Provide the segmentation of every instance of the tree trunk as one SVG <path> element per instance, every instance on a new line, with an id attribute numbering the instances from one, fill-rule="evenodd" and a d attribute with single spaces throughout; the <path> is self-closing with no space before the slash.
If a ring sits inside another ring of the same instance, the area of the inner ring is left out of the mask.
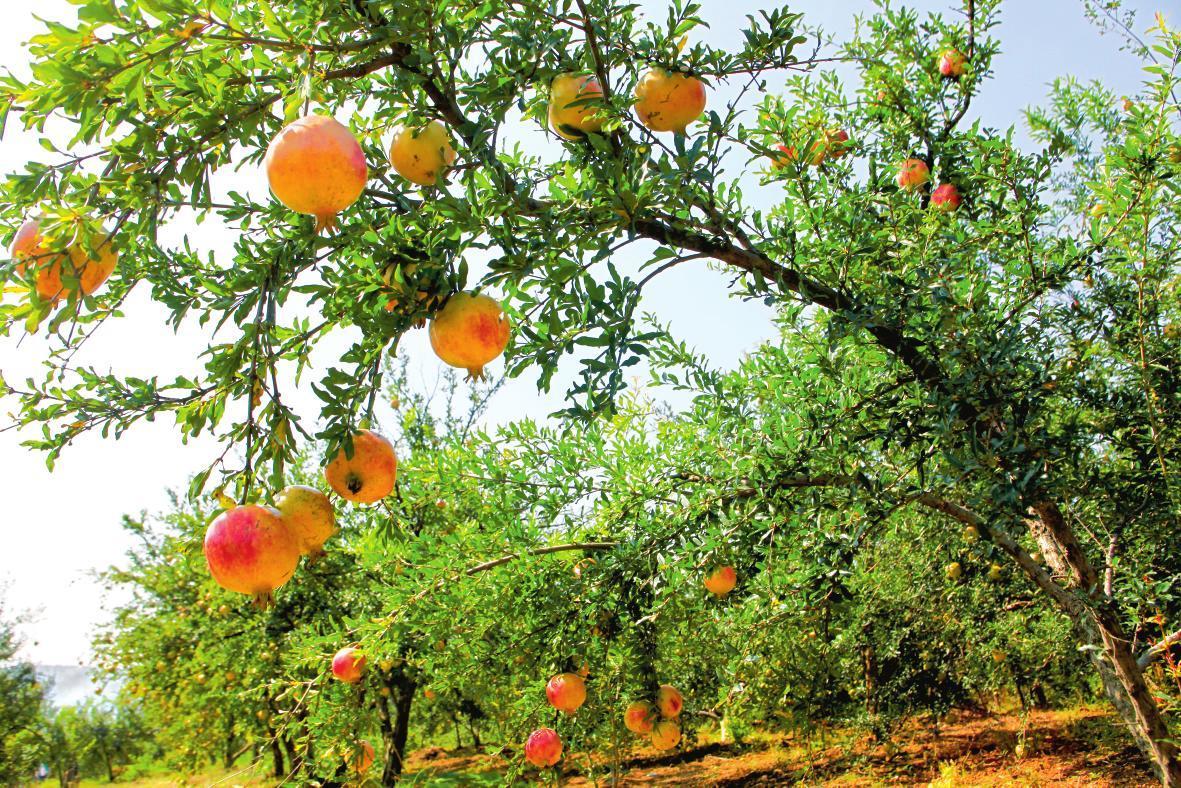
<path id="1" fill-rule="evenodd" d="M 1037 517 L 1029 521 L 1031 530 L 1054 574 L 1064 579 L 1067 587 L 1077 593 L 1065 599 L 1056 599 L 1069 617 L 1077 635 L 1099 675 L 1106 694 L 1133 736 L 1138 746 L 1150 760 L 1161 783 L 1172 788 L 1181 785 L 1181 759 L 1171 738 L 1166 721 L 1152 695 L 1114 608 L 1103 594 L 1098 575 L 1086 558 L 1081 546 L 1055 503 L 1044 501 L 1033 507 Z"/>
<path id="2" fill-rule="evenodd" d="M 383 737 L 385 760 L 381 785 L 386 786 L 397 784 L 404 766 L 405 750 L 408 738 L 410 713 L 418 683 L 398 669 L 386 682 L 394 702 L 393 714 L 391 715 L 388 702 L 384 697 L 380 698 L 378 707 Z"/>
<path id="3" fill-rule="evenodd" d="M 272 759 L 272 773 L 275 778 L 281 780 L 286 776 L 286 770 L 285 766 L 284 755 L 278 739 L 273 730 L 268 730 L 269 740 Z"/>

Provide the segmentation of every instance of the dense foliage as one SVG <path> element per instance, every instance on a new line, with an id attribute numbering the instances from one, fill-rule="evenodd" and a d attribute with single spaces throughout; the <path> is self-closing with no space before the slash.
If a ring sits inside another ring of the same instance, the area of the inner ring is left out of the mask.
<path id="1" fill-rule="evenodd" d="M 675 0 L 652 9 L 616 0 L 517 2 L 301 2 L 279 6 L 232 0 L 81 0 L 78 27 L 53 26 L 33 43 L 33 80 L 4 80 L 9 104 L 30 129 L 61 113 L 76 126 L 71 150 L 6 179 L 1 215 L 13 227 L 36 210 L 50 246 L 101 247 L 100 222 L 114 229 L 120 267 L 105 290 L 55 303 L 36 292 L 0 306 L 6 332 L 47 331 L 55 344 L 46 378 L 8 386 L 50 460 L 86 429 L 118 434 L 140 419 L 171 413 L 184 437 L 212 431 L 228 444 L 163 523 L 128 523 L 144 541 L 111 582 L 136 589 L 99 651 L 182 767 L 253 750 L 289 779 L 346 780 L 361 740 L 380 738 L 384 782 L 396 778 L 407 738 L 465 729 L 515 751 L 532 728 L 556 727 L 580 770 L 609 770 L 626 742 L 622 708 L 671 682 L 686 694 L 685 734 L 707 724 L 730 736 L 758 725 L 864 724 L 884 738 L 899 720 L 1011 689 L 1029 704 L 1102 691 L 1166 785 L 1181 784 L 1181 759 L 1170 733 L 1178 598 L 1180 282 L 1178 88 L 1181 35 L 1159 18 L 1150 43 L 1128 39 L 1147 67 L 1144 91 L 1121 102 L 1101 85 L 1056 82 L 1048 108 L 1028 113 L 1034 151 L 970 113 L 997 53 L 997 0 L 967 0 L 954 16 L 926 16 L 883 2 L 836 54 L 856 69 L 850 81 L 802 56 L 804 20 L 782 8 L 750 19 L 735 52 L 709 46 L 694 4 Z M 338 505 L 343 532 L 260 612 L 215 586 L 199 553 L 210 501 L 264 503 L 289 482 L 318 483 L 315 468 L 365 425 L 395 437 L 400 463 L 396 492 L 373 507 Z M 391 362 L 403 333 L 470 288 L 497 293 L 515 322 L 507 372 L 535 370 L 548 388 L 568 355 L 580 363 L 562 420 L 477 429 L 486 390 L 477 386 L 470 409 L 424 397 Z M 225 185 L 230 166 L 256 167 L 276 132 L 313 106 L 350 123 L 371 166 L 369 185 L 327 236 L 274 200 L 252 198 Z M 730 370 L 714 370 L 639 308 L 646 285 L 705 259 L 725 273 L 731 294 L 774 305 L 780 336 Z M 72 360 L 136 286 L 148 286 L 175 326 L 209 332 L 202 368 L 131 380 Z M 649 65 L 700 76 L 711 90 L 708 109 L 686 134 L 656 135 L 631 112 L 635 85 Z M 447 179 L 421 189 L 385 170 L 379 144 L 396 124 L 443 122 L 459 155 Z M 560 158 L 537 153 L 552 78 L 570 70 L 597 76 L 602 130 L 564 140 Z M 232 261 L 164 241 L 169 222 L 197 216 L 238 231 Z M 545 705 L 544 680 L 586 666 L 590 700 L 571 718 Z M 655 384 L 688 395 L 690 405 L 675 414 L 624 385 L 642 359 Z M 359 645 L 371 666 L 358 685 L 332 681 L 328 661 L 345 645 Z M 324 336 L 348 329 L 355 344 L 328 369 L 306 370 Z M 701 580 L 720 565 L 737 569 L 739 587 L 721 600 L 705 593 Z M 318 413 L 294 413 L 282 394 L 299 384 L 316 391 Z M 36 272 L 16 263 L 3 269 L 12 285 L 34 285 Z M 1107 5 L 1090 9 L 1118 29 L 1124 20 Z M 931 172 L 931 184 L 898 177 Z"/>

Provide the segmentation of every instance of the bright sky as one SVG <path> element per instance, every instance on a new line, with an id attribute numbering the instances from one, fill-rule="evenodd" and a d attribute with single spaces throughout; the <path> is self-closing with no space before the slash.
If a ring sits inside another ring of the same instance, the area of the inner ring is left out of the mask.
<path id="1" fill-rule="evenodd" d="M 168 488 L 183 488 L 189 476 L 217 456 L 212 442 L 201 441 L 182 446 L 169 417 L 139 425 L 119 441 L 85 438 L 66 452 L 50 475 L 42 457 L 18 445 L 22 437 L 11 431 L 0 432 L 0 467 L 4 468 L 5 534 L 0 551 L 0 589 L 8 581 L 7 608 L 31 612 L 23 655 L 41 664 L 67 664 L 88 660 L 90 631 L 104 619 L 101 591 L 91 574 L 121 560 L 129 544 L 119 524 L 122 515 L 163 509 Z M 1059 74 L 1101 79 L 1122 93 L 1134 93 L 1142 79 L 1137 63 L 1110 39 L 1104 41 L 1083 17 L 1080 0 L 1010 0 L 999 33 L 1004 52 L 996 63 L 997 74 L 973 108 L 992 127 L 1020 124 L 1020 110 L 1044 100 L 1048 83 Z M 642 309 L 660 314 L 680 336 L 721 366 L 733 366 L 737 358 L 774 334 L 767 308 L 725 297 L 725 278 L 708 271 L 680 269 L 653 284 Z M 194 359 L 205 346 L 205 337 L 192 326 L 175 335 L 163 327 L 163 310 L 152 305 L 141 289 L 126 306 L 127 319 L 107 325 L 81 361 L 124 374 L 159 375 L 166 380 L 178 373 L 177 359 Z M 64 0 L 4 0 L 3 24 L 0 28 L 0 61 L 22 78 L 28 74 L 23 43 L 41 29 L 34 15 L 53 20 L 72 20 L 73 8 Z M 711 29 L 698 34 L 717 46 L 736 44 L 745 15 L 772 5 L 768 0 L 701 0 Z M 538 399 L 533 378 L 512 381 L 500 392 L 488 419 L 497 424 L 523 414 L 536 416 L 560 408 L 562 391 Z M 13 383 L 39 372 L 46 345 L 41 338 L 18 336 L 0 340 L 0 371 Z M 791 7 L 839 39 L 851 27 L 853 15 L 870 9 L 869 0 L 835 3 L 830 0 L 797 0 Z M 49 156 L 12 116 L 0 149 L 0 173 L 18 170 L 26 161 Z M 434 381 L 438 367 L 421 330 L 402 343 L 422 381 Z M 234 187 L 265 199 L 267 189 L 260 173 L 247 171 L 234 177 Z M 205 248 L 228 250 L 230 233 L 211 231 L 209 220 L 198 231 Z M 1135 1 L 1141 30 L 1152 23 L 1152 14 L 1175 0 Z M 915 0 L 910 6 L 945 11 L 955 3 Z M 308 417 L 314 412 L 314 400 L 308 392 L 294 398 Z M 338 351 L 348 340 L 343 333 L 327 352 Z M 663 0 L 644 0 L 646 7 L 661 8 Z M 12 402 L 1 402 L 0 412 L 10 412 Z M 177 235 L 195 228 L 177 225 Z"/>

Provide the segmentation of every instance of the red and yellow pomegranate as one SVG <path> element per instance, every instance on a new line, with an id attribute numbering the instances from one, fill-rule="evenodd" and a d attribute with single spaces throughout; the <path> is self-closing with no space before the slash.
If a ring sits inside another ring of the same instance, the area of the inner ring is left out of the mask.
<path id="1" fill-rule="evenodd" d="M 653 68 L 643 75 L 637 85 L 635 110 L 642 123 L 653 131 L 662 132 L 670 131 L 683 134 L 690 123 L 699 118 L 706 106 L 706 90 L 704 84 L 697 78 L 682 73 L 671 73 L 660 68 Z"/>
<path id="2" fill-rule="evenodd" d="M 828 129 L 824 131 L 822 141 L 824 154 L 827 159 L 837 159 L 841 158 L 850 152 L 851 148 L 850 141 L 850 136 L 847 131 L 840 129 Z"/>
<path id="3" fill-rule="evenodd" d="M 737 577 L 735 569 L 731 566 L 722 566 L 717 568 L 704 579 L 703 583 L 706 590 L 718 597 L 724 597 L 736 587 Z"/>
<path id="4" fill-rule="evenodd" d="M 952 48 L 944 51 L 941 53 L 938 66 L 940 74 L 947 79 L 958 79 L 966 72 L 967 66 L 967 60 L 964 54 L 957 49 Z"/>
<path id="5" fill-rule="evenodd" d="M 656 705 L 660 712 L 661 716 L 668 718 L 675 718 L 679 716 L 683 708 L 683 697 L 679 690 L 670 685 L 661 685 L 657 693 L 656 701 Z"/>
<path id="6" fill-rule="evenodd" d="M 546 686 L 546 696 L 551 706 L 567 714 L 572 714 L 586 701 L 586 691 L 585 682 L 581 676 L 573 673 L 565 673 L 556 675 L 550 679 Z"/>
<path id="7" fill-rule="evenodd" d="M 532 732 L 526 741 L 524 750 L 526 759 L 537 768 L 546 768 L 554 765 L 560 760 L 563 749 L 562 741 L 558 733 L 550 728 L 542 728 Z"/>
<path id="8" fill-rule="evenodd" d="M 648 738 L 655 749 L 664 750 L 675 748 L 681 739 L 681 728 L 675 720 L 659 720 L 654 726 Z"/>
<path id="9" fill-rule="evenodd" d="M 943 183 L 932 192 L 930 204 L 933 210 L 945 212 L 953 212 L 958 209 L 962 202 L 962 198 L 957 187 L 951 183 Z"/>
<path id="10" fill-rule="evenodd" d="M 297 541 L 277 510 L 259 505 L 243 505 L 223 513 L 207 529 L 204 542 L 204 552 L 209 569 L 216 582 L 227 590 L 252 596 L 260 607 L 266 607 L 272 600 L 273 591 L 283 585 L 295 572 L 300 555 Z"/>
<path id="11" fill-rule="evenodd" d="M 451 296 L 443 307 L 430 321 L 429 335 L 432 348 L 438 357 L 450 366 L 468 370 L 470 380 L 484 379 L 483 367 L 500 356 L 507 345 L 510 334 L 510 323 L 499 303 L 487 295 L 458 293 Z"/>
<path id="12" fill-rule="evenodd" d="M 605 120 L 599 116 L 600 108 L 595 106 L 592 99 L 602 99 L 603 91 L 597 78 L 591 75 L 561 74 L 555 78 L 551 84 L 548 114 L 549 125 L 553 131 L 564 138 L 572 140 L 579 139 L 587 134 L 601 131 Z"/>
<path id="13" fill-rule="evenodd" d="M 330 499 L 322 492 L 314 488 L 302 485 L 291 485 L 280 492 L 275 499 L 275 506 L 297 540 L 302 554 L 307 555 L 313 560 L 323 554 L 323 544 L 337 531 L 334 509 Z"/>
<path id="14" fill-rule="evenodd" d="M 624 723 L 628 730 L 636 734 L 645 735 L 651 733 L 656 722 L 659 718 L 659 712 L 653 704 L 646 701 L 635 701 L 626 708 L 624 715 Z"/>
<path id="15" fill-rule="evenodd" d="M 278 200 L 293 211 L 315 216 L 317 232 L 336 228 L 336 215 L 355 202 L 364 190 L 369 175 L 363 150 L 349 129 L 332 118 L 318 115 L 308 115 L 293 122 L 280 131 L 272 141 L 263 161 L 271 190 Z"/>
<path id="16" fill-rule="evenodd" d="M 69 297 L 71 290 L 62 277 L 76 280 L 83 296 L 90 296 L 107 280 L 117 265 L 118 255 L 110 234 L 95 239 L 96 258 L 90 255 L 81 244 L 74 244 L 64 252 L 52 252 L 46 248 L 40 229 L 40 220 L 33 219 L 25 222 L 18 230 L 12 243 L 11 254 L 16 263 L 14 271 L 23 276 L 30 266 L 35 272 L 35 285 L 38 295 L 42 300 L 54 303 Z"/>
<path id="17" fill-rule="evenodd" d="M 426 186 L 436 185 L 456 159 L 456 152 L 452 146 L 446 127 L 438 120 L 421 127 L 404 127 L 396 133 L 389 152 L 391 164 L 400 175 L 414 183 Z"/>
<path id="18" fill-rule="evenodd" d="M 362 676 L 367 663 L 367 657 L 355 647 L 347 647 L 339 650 L 332 659 L 331 667 L 334 677 L 345 683 L 356 683 Z"/>
<path id="19" fill-rule="evenodd" d="M 358 775 L 363 775 L 369 771 L 373 764 L 375 759 L 375 751 L 372 745 L 366 740 L 359 740 L 354 748 L 349 761 L 349 765 L 355 770 Z"/>
<path id="20" fill-rule="evenodd" d="M 904 160 L 899 168 L 896 180 L 898 186 L 905 191 L 916 191 L 930 180 L 930 169 L 927 163 L 921 159 L 914 158 Z"/>
<path id="21" fill-rule="evenodd" d="M 352 436 L 353 456 L 348 458 L 343 447 L 327 465 L 324 472 L 327 483 L 338 495 L 354 503 L 363 504 L 374 503 L 389 495 L 393 490 L 397 473 L 397 461 L 392 444 L 382 436 L 369 430 L 361 430 Z"/>

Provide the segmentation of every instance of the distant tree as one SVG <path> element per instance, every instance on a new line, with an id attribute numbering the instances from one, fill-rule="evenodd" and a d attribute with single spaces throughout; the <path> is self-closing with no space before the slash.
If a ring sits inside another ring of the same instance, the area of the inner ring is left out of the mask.
<path id="1" fill-rule="evenodd" d="M 0 592 L 0 784 L 17 785 L 28 781 L 46 753 L 45 742 L 40 728 L 42 707 L 45 699 L 44 690 L 36 675 L 32 663 L 17 658 L 20 642 L 15 629 L 17 621 L 9 616 Z"/>

